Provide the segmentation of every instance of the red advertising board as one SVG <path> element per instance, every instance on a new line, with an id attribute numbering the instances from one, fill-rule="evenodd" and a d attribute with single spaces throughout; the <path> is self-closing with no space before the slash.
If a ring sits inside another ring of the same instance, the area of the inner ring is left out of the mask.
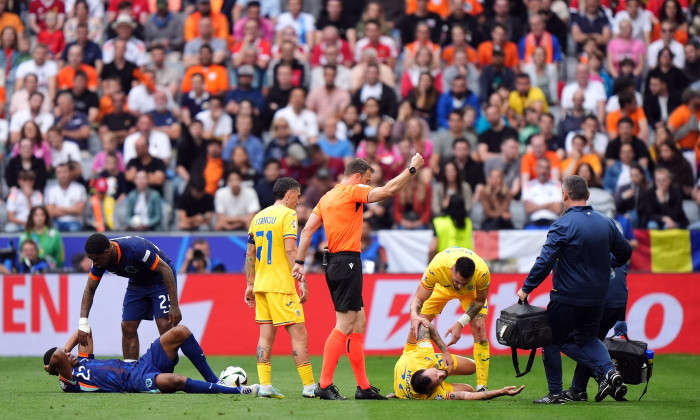
<path id="1" fill-rule="evenodd" d="M 42 355 L 47 348 L 65 341 L 78 324 L 81 299 L 86 279 L 84 275 L 57 275 L 35 276 L 12 275 L 4 277 L 0 289 L 1 318 L 0 355 Z M 691 326 L 700 324 L 700 309 L 696 296 L 700 295 L 700 279 L 694 274 L 630 274 L 628 281 L 630 291 L 627 315 L 630 338 L 648 342 L 656 352 L 700 354 L 700 336 Z M 259 329 L 254 320 L 254 311 L 244 304 L 245 277 L 241 274 L 199 275 L 178 275 L 178 285 L 184 324 L 194 332 L 208 354 L 225 355 L 255 354 Z M 409 302 L 419 283 L 419 275 L 382 274 L 364 276 L 364 298 L 367 320 L 365 347 L 368 354 L 401 354 L 409 326 Z M 120 324 L 122 300 L 127 280 L 113 276 L 105 276 L 97 292 L 89 320 L 94 332 L 96 352 L 102 355 L 121 354 Z M 335 317 L 328 290 L 322 275 L 308 276 L 310 298 L 304 306 L 311 354 L 321 355 L 325 341 L 334 325 Z M 487 332 L 492 354 L 508 354 L 508 350 L 497 343 L 495 336 L 495 321 L 501 310 L 515 303 L 516 293 L 525 276 L 521 274 L 507 275 L 492 275 L 488 301 Z M 458 301 L 451 301 L 436 319 L 436 327 L 443 334 L 462 313 Z M 142 350 L 158 335 L 153 322 L 143 322 L 139 329 Z M 530 304 L 546 306 L 551 282 L 548 278 L 531 296 Z M 470 354 L 474 342 L 467 328 L 453 350 L 458 353 Z M 280 331 L 272 354 L 285 355 L 291 352 L 288 335 Z"/>

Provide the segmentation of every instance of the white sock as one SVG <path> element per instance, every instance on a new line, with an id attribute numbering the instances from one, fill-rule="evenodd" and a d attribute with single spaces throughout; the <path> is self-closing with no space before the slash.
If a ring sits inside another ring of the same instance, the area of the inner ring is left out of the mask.
<path id="1" fill-rule="evenodd" d="M 306 391 L 314 391 L 316 386 L 316 384 L 314 383 L 307 385 L 303 387 L 303 390 Z"/>
<path id="2" fill-rule="evenodd" d="M 260 387 L 260 391 L 267 392 L 271 392 L 272 390 L 272 385 L 270 384 L 268 385 L 261 385 Z"/>

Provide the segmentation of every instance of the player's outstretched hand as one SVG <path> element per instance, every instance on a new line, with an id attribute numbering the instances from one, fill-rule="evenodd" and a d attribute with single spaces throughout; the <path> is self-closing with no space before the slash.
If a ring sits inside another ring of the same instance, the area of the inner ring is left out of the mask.
<path id="1" fill-rule="evenodd" d="M 514 396 L 518 394 L 524 389 L 525 385 L 521 385 L 520 387 L 516 389 L 516 386 L 508 386 L 503 388 L 503 391 L 504 389 L 506 395 L 510 396 Z"/>
<path id="2" fill-rule="evenodd" d="M 251 285 L 248 285 L 245 292 L 245 296 L 244 298 L 245 302 L 249 308 L 254 308 L 255 298 L 253 288 Z"/>
<path id="3" fill-rule="evenodd" d="M 430 327 L 430 323 L 427 319 L 419 317 L 416 317 L 411 319 L 411 330 L 415 338 L 418 339 L 418 330 L 420 325 L 422 325 L 427 329 L 431 328 Z"/>
<path id="4" fill-rule="evenodd" d="M 424 165 L 424 158 L 418 153 L 416 153 L 411 159 L 410 166 L 412 166 L 418 169 L 422 168 Z"/>
<path id="5" fill-rule="evenodd" d="M 446 351 L 442 353 L 442 357 L 445 362 L 447 369 L 448 374 L 455 370 L 455 366 L 454 361 L 449 351 Z"/>
<path id="6" fill-rule="evenodd" d="M 300 264 L 295 264 L 292 270 L 292 275 L 295 279 L 297 281 L 301 281 L 304 277 L 305 273 L 304 269 L 304 265 Z"/>
<path id="7" fill-rule="evenodd" d="M 302 280 L 299 285 L 300 299 L 300 303 L 304 304 L 308 299 L 308 289 L 306 284 L 306 280 L 307 279 L 303 278 L 303 282 Z"/>
<path id="8" fill-rule="evenodd" d="M 445 333 L 444 338 L 447 338 L 451 333 L 452 337 L 450 341 L 446 346 L 450 346 L 458 342 L 458 341 L 461 337 L 462 331 L 462 326 L 459 322 L 455 322 L 455 324 Z"/>
<path id="9" fill-rule="evenodd" d="M 175 305 L 174 307 L 171 303 L 171 305 L 169 313 L 169 320 L 171 324 L 173 327 L 178 325 L 182 319 L 182 317 L 179 306 Z"/>

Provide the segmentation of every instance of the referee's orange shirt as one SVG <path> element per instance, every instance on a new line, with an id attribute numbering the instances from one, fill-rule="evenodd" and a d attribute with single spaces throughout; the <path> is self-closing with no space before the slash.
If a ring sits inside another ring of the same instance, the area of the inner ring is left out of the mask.
<path id="1" fill-rule="evenodd" d="M 361 252 L 361 239 L 363 223 L 363 203 L 368 203 L 368 196 L 372 187 L 360 184 L 356 185 L 349 185 L 339 184 L 323 196 L 312 212 L 322 219 L 328 243 L 328 248 L 331 253 L 346 251 Z"/>

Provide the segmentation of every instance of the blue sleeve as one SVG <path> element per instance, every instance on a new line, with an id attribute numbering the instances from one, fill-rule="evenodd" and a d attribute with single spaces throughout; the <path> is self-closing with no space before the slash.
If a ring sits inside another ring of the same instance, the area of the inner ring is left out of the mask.
<path id="1" fill-rule="evenodd" d="M 548 233 L 546 242 L 543 246 L 541 252 L 524 283 L 522 290 L 526 293 L 531 293 L 551 272 L 558 258 L 561 246 L 564 245 L 567 227 L 555 221 Z"/>
<path id="2" fill-rule="evenodd" d="M 488 102 L 488 96 L 489 86 L 487 76 L 486 68 L 484 68 L 479 78 L 480 104 Z"/>
<path id="3" fill-rule="evenodd" d="M 235 134 L 232 134 L 229 138 L 222 152 L 222 156 L 221 156 L 224 162 L 229 162 L 231 157 L 231 154 L 233 150 L 237 143 L 234 139 Z M 252 163 L 253 157 L 254 156 L 249 156 Z"/>
<path id="4" fill-rule="evenodd" d="M 551 34 L 553 53 L 553 60 L 554 62 L 558 62 L 562 61 L 562 56 L 561 47 L 558 40 L 556 36 L 552 35 Z"/>
<path id="5" fill-rule="evenodd" d="M 264 158 L 264 150 L 262 142 L 259 139 L 255 138 L 255 140 L 249 138 L 251 152 L 249 155 L 252 164 L 258 172 L 262 172 L 263 168 Z"/>
<path id="6" fill-rule="evenodd" d="M 480 102 L 478 97 L 473 91 L 468 100 L 468 104 L 474 108 L 475 112 L 475 118 L 478 118 L 481 114 L 481 109 Z"/>
<path id="7" fill-rule="evenodd" d="M 614 194 L 616 190 L 617 176 L 616 166 L 613 165 L 605 171 L 604 178 L 603 182 L 605 190 L 613 194 Z"/>
<path id="8" fill-rule="evenodd" d="M 342 154 L 343 158 L 345 158 L 350 157 L 350 158 L 354 157 L 354 151 L 350 142 L 348 141 L 345 145 L 344 149 L 345 149 Z"/>
<path id="9" fill-rule="evenodd" d="M 447 123 L 449 113 L 451 110 L 451 101 L 450 96 L 448 91 L 440 96 L 438 103 L 437 111 L 437 115 L 438 125 L 443 128 L 448 128 L 448 121 Z"/>
<path id="10" fill-rule="evenodd" d="M 132 260 L 129 264 L 136 265 L 146 266 L 149 270 L 153 271 L 156 267 L 160 259 L 156 248 L 148 243 L 141 241 L 142 242 L 133 244 L 129 253 Z M 122 252 L 124 253 L 127 251 L 123 249 Z"/>
<path id="11" fill-rule="evenodd" d="M 259 92 L 258 91 L 253 102 L 260 112 L 264 111 L 265 107 L 265 100 L 263 95 Z"/>
<path id="12" fill-rule="evenodd" d="M 519 41 L 518 46 L 519 59 L 522 61 L 526 60 L 525 59 L 525 37 L 524 37 Z"/>
<path id="13" fill-rule="evenodd" d="M 98 281 L 101 279 L 105 271 L 104 269 L 99 268 L 95 265 L 93 264 L 90 270 L 89 274 L 89 278 L 93 280 Z"/>
<path id="14" fill-rule="evenodd" d="M 610 220 L 609 227 L 611 238 L 611 252 L 612 256 L 611 261 L 611 267 L 616 268 L 622 266 L 630 259 L 632 252 L 631 247 L 620 231 L 617 228 L 612 220 Z"/>

